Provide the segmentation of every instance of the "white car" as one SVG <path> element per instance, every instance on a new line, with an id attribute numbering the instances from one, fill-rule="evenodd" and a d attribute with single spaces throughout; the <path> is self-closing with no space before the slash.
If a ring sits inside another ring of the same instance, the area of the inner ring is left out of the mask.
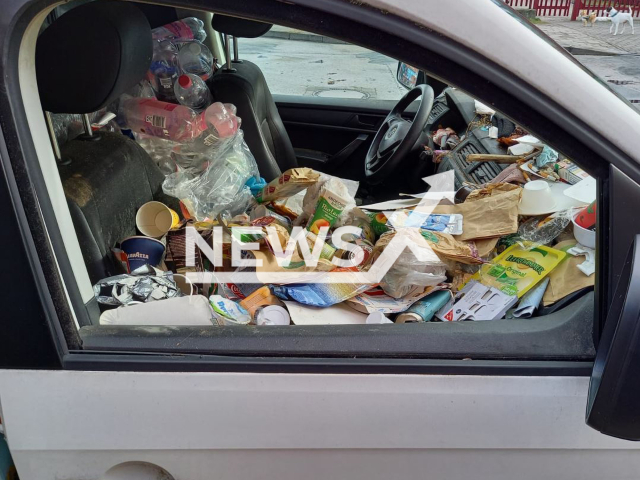
<path id="1" fill-rule="evenodd" d="M 38 0 L 4 0 L 0 18 L 0 200 L 3 205 L 0 337 L 0 419 L 18 473 L 23 480 L 70 479 L 476 479 L 632 479 L 640 472 L 640 347 L 640 216 L 640 114 L 500 0 L 284 0 L 166 0 L 170 7 L 114 1 L 56 3 Z M 477 119 L 475 98 L 495 111 L 496 128 L 511 132 L 518 125 L 575 162 L 597 180 L 597 238 L 595 286 L 579 289 L 529 319 L 383 325 L 325 325 L 274 327 L 183 326 L 178 315 L 174 326 L 100 325 L 100 309 L 92 285 L 114 271 L 110 248 L 135 227 L 122 221 L 146 201 L 162 199 L 162 175 L 143 148 L 121 134 L 92 132 L 86 115 L 83 136 L 60 140 L 60 114 L 89 114 L 109 104 L 145 76 L 151 60 L 150 29 L 195 15 L 201 19 L 207 45 L 222 67 L 206 81 L 215 97 L 237 105 L 246 142 L 267 182 L 288 168 L 303 166 L 359 181 L 370 203 L 424 190 L 424 176 L 453 171 L 456 185 L 489 182 L 506 167 L 494 162 L 468 165 L 466 154 L 504 154 L 504 149 Z M 454 128 L 463 140 L 436 165 L 428 153 L 430 132 L 441 126 Z M 302 49 L 327 47 L 325 61 L 307 61 Z M 329 54 L 336 51 L 354 58 L 341 64 L 344 72 L 334 71 Z M 271 24 L 294 28 L 268 34 Z M 290 41 L 287 55 L 277 53 L 283 41 Z M 408 90 L 395 83 L 396 71 Z"/>

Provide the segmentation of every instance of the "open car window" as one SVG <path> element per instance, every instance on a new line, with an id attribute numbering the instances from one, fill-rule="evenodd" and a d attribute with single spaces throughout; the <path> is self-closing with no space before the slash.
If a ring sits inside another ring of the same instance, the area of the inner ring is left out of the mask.
<path id="1" fill-rule="evenodd" d="M 591 359 L 596 247 L 596 178 L 552 144 L 463 91 L 434 81 L 421 70 L 357 46 L 295 37 L 281 39 L 263 24 L 242 24 L 216 14 L 210 31 L 199 18 L 187 17 L 143 29 L 148 15 L 131 9 L 128 49 L 139 53 L 123 63 L 123 78 L 112 78 L 110 88 L 93 88 L 83 95 L 59 97 L 42 77 L 57 49 L 65 49 L 65 31 L 80 21 L 99 24 L 98 13 L 119 18 L 122 4 L 95 2 L 66 11 L 41 34 L 36 53 L 41 100 L 49 125 L 57 172 L 90 284 L 79 329 L 85 350 L 161 351 L 287 355 L 427 356 L 441 358 Z M 213 33 L 226 52 L 211 51 L 206 38 Z M 165 342 L 187 332 L 185 342 Z M 343 57 L 360 51 L 352 62 Z M 309 342 L 295 342 L 303 334 Z"/>

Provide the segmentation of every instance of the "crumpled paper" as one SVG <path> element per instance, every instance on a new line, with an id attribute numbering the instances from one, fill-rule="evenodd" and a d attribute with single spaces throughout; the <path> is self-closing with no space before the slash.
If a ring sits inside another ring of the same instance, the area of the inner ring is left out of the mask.
<path id="1" fill-rule="evenodd" d="M 182 295 L 173 278 L 173 273 L 160 270 L 149 265 L 145 265 L 135 270 L 130 274 L 117 275 L 100 280 L 93 286 L 94 294 L 98 302 L 102 304 L 117 306 L 160 300 L 176 297 Z"/>

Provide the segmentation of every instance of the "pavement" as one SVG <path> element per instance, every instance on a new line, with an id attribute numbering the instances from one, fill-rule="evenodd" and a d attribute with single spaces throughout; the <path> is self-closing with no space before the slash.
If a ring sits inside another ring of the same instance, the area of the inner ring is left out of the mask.
<path id="1" fill-rule="evenodd" d="M 631 35 L 631 30 L 628 26 L 624 34 L 619 33 L 615 36 L 609 33 L 611 22 L 607 21 L 598 21 L 592 26 L 584 27 L 581 21 L 571 21 L 563 18 L 543 17 L 537 27 L 563 47 L 574 53 L 582 51 L 586 53 L 594 52 L 605 55 L 640 54 L 640 30 L 637 35 Z"/>
<path id="2" fill-rule="evenodd" d="M 395 80 L 397 62 L 389 57 L 328 37 L 281 26 L 275 26 L 261 39 L 241 39 L 241 55 L 261 66 L 274 93 L 323 96 L 340 96 L 350 98 L 399 99 L 405 91 Z M 624 34 L 613 35 L 608 32 L 611 25 L 609 21 L 596 22 L 593 27 L 584 27 L 580 21 L 570 21 L 565 18 L 543 17 L 534 25 L 571 53 L 581 64 L 640 110 L 640 30 L 633 36 L 628 26 Z M 636 22 L 636 27 L 640 27 L 640 17 Z"/>

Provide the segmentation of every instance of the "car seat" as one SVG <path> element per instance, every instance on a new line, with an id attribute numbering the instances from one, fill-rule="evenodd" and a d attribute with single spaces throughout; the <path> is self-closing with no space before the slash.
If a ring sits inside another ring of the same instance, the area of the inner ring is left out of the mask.
<path id="1" fill-rule="evenodd" d="M 264 76 L 259 67 L 253 63 L 236 57 L 233 62 L 227 61 L 227 66 L 217 71 L 210 80 L 210 87 L 216 101 L 234 104 L 238 110 L 238 114 L 241 118 L 245 141 L 256 160 L 261 176 L 269 181 L 275 178 L 283 171 L 297 166 L 296 155 Z M 254 38 L 265 34 L 273 25 L 219 14 L 214 14 L 212 24 L 215 30 L 224 34 L 227 44 L 227 56 L 230 56 L 229 35 L 233 36 L 236 43 L 239 38 Z"/>
<path id="2" fill-rule="evenodd" d="M 105 107 L 139 82 L 146 74 L 152 58 L 152 44 L 150 26 L 144 14 L 132 4 L 114 2 L 97 2 L 78 6 L 54 21 L 39 37 L 36 49 L 36 71 L 39 91 L 43 109 L 48 112 L 86 114 Z M 163 174 L 147 153 L 133 140 L 119 133 L 101 133 L 91 136 L 83 135 L 61 146 L 61 157 L 66 162 L 59 164 L 59 171 L 73 222 L 91 281 L 95 283 L 102 278 L 120 273 L 110 250 L 118 241 L 136 234 L 135 217 L 138 208 L 148 201 L 159 200 L 174 208 L 178 207 L 177 199 L 165 195 L 162 191 Z"/>

